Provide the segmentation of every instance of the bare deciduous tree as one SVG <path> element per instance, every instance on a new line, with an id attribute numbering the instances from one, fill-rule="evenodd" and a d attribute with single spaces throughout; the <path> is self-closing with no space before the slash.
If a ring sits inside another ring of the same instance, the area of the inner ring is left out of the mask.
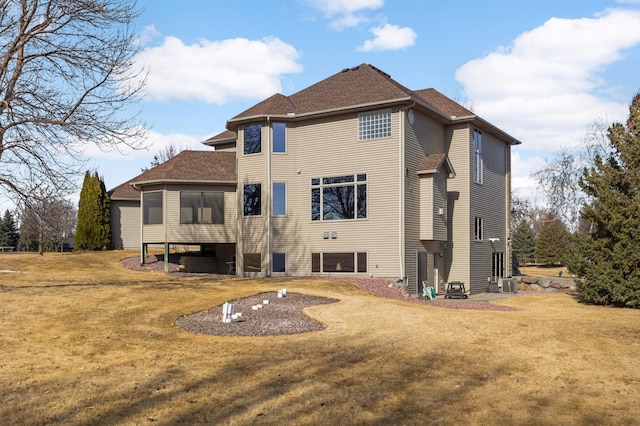
<path id="1" fill-rule="evenodd" d="M 22 245 L 27 248 L 33 244 L 37 247 L 38 253 L 42 255 L 44 251 L 55 251 L 62 246 L 64 238 L 73 234 L 77 221 L 77 212 L 73 204 L 52 188 L 40 187 L 28 197 L 23 199 L 19 207 L 21 220 L 21 235 Z"/>
<path id="2" fill-rule="evenodd" d="M 29 182 L 45 182 L 62 190 L 68 189 L 71 177 L 78 176 L 83 167 L 82 154 L 89 142 L 104 150 L 117 149 L 122 146 L 141 148 L 144 130 L 136 111 L 129 110 L 137 101 L 145 81 L 143 71 L 135 68 L 133 59 L 139 48 L 132 28 L 139 11 L 134 2 L 121 0 L 1 0 L 0 5 L 0 190 L 21 198 L 28 197 Z"/>
<path id="3" fill-rule="evenodd" d="M 185 148 L 179 145 L 178 146 L 171 144 L 157 152 L 154 156 L 151 162 L 149 167 L 143 167 L 140 171 L 145 172 L 161 164 L 174 157 L 185 149 Z"/>
<path id="4" fill-rule="evenodd" d="M 602 121 L 595 121 L 590 126 L 587 132 L 582 138 L 578 147 L 571 150 L 564 148 L 557 152 L 551 160 L 546 161 L 544 166 L 537 170 L 532 175 L 537 181 L 547 200 L 547 208 L 565 224 L 570 231 L 576 231 L 581 226 L 580 211 L 585 203 L 589 202 L 588 198 L 580 187 L 579 182 L 586 167 L 592 164 L 596 155 L 605 158 L 609 155 L 610 149 L 608 145 L 606 126 Z"/>

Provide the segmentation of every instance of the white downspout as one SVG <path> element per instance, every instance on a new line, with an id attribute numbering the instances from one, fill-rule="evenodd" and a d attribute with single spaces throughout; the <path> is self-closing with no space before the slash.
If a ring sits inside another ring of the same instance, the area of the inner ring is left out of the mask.
<path id="1" fill-rule="evenodd" d="M 405 256 L 406 244 L 405 237 L 406 233 L 405 226 L 405 187 L 406 181 L 405 148 L 405 111 L 411 108 L 415 105 L 414 101 L 412 104 L 399 110 L 399 118 L 400 122 L 399 131 L 399 206 L 399 250 L 400 272 L 400 277 L 405 285 L 407 285 L 406 278 Z"/>
<path id="2" fill-rule="evenodd" d="M 269 277 L 272 275 L 271 231 L 271 213 L 272 193 L 271 170 L 271 156 L 272 134 L 271 121 L 270 117 L 267 117 L 267 130 L 268 134 L 266 151 L 267 159 L 267 186 L 266 190 L 267 196 L 267 207 L 266 211 L 267 219 L 267 267 L 266 276 Z"/>
<path id="3" fill-rule="evenodd" d="M 140 265 L 144 265 L 145 260 L 144 239 L 144 235 L 143 231 L 144 227 L 144 213 L 143 194 L 144 194 L 142 190 L 140 190 Z M 132 187 L 136 188 L 135 183 Z"/>

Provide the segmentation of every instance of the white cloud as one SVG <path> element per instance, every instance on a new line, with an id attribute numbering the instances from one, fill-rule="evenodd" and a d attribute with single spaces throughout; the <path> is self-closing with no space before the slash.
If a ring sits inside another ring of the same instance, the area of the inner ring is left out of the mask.
<path id="1" fill-rule="evenodd" d="M 384 26 L 371 28 L 369 31 L 375 35 L 374 39 L 365 41 L 362 45 L 357 48 L 357 51 L 368 52 L 373 51 L 397 50 L 406 48 L 414 44 L 416 39 L 417 35 L 411 28 L 407 27 L 401 28 L 395 25 L 385 24 Z"/>
<path id="2" fill-rule="evenodd" d="M 310 4 L 322 12 L 327 18 L 332 19 L 330 26 L 336 30 L 340 30 L 344 28 L 353 27 L 363 22 L 369 22 L 368 18 L 357 12 L 381 8 L 384 4 L 384 0 L 309 0 Z"/>
<path id="3" fill-rule="evenodd" d="M 513 193 L 519 198 L 524 199 L 528 199 L 538 205 L 545 197 L 534 178 L 531 177 L 532 173 L 542 168 L 545 164 L 545 159 L 540 156 L 534 156 L 523 158 L 518 147 L 512 149 L 511 161 L 512 179 L 511 178 Z"/>
<path id="4" fill-rule="evenodd" d="M 161 134 L 154 131 L 147 131 L 146 138 L 131 142 L 131 145 L 141 147 L 141 149 L 134 149 L 128 146 L 123 145 L 119 145 L 110 150 L 102 150 L 94 144 L 87 144 L 82 154 L 93 161 L 105 160 L 112 161 L 130 162 L 148 159 L 150 163 L 154 155 L 171 145 L 181 150 L 203 150 L 208 149 L 200 143 L 207 138 L 205 136 L 189 135 L 179 133 Z"/>
<path id="5" fill-rule="evenodd" d="M 222 104 L 231 99 L 243 98 L 252 99 L 263 99 L 281 90 L 280 79 L 284 74 L 302 72 L 302 67 L 297 61 L 300 55 L 294 47 L 274 37 L 269 37 L 258 40 L 239 38 L 216 41 L 203 40 L 196 44 L 186 45 L 177 37 L 166 37 L 162 45 L 146 48 L 136 56 L 136 61 L 149 69 L 145 94 L 147 99 L 160 101 L 196 99 L 211 103 Z"/>
<path id="6" fill-rule="evenodd" d="M 160 36 L 160 32 L 157 30 L 153 24 L 144 27 L 143 31 L 140 34 L 137 41 L 140 45 L 145 45 L 154 39 Z"/>
<path id="7" fill-rule="evenodd" d="M 480 59 L 472 60 L 458 69 L 456 79 L 464 85 L 466 95 L 477 107 L 478 113 L 523 141 L 528 148 L 544 151 L 557 151 L 561 146 L 570 147 L 576 145 L 593 119 L 621 120 L 626 117 L 628 101 L 606 99 L 600 95 L 608 90 L 602 74 L 606 66 L 623 58 L 625 50 L 640 44 L 640 11 L 613 8 L 593 18 L 573 19 L 551 19 L 541 26 L 518 36 L 511 46 L 499 49 Z"/>

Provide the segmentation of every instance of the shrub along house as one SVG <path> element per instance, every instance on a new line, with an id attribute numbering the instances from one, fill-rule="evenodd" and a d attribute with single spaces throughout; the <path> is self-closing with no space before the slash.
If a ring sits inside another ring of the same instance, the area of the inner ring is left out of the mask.
<path id="1" fill-rule="evenodd" d="M 373 66 L 365 64 L 342 71 L 290 96 L 276 94 L 227 121 L 227 130 L 203 142 L 216 151 L 187 151 L 111 191 L 114 228 L 114 241 L 137 243 L 144 250 L 147 244 L 172 244 L 196 244 L 207 248 L 223 265 L 236 259 L 236 274 L 264 276 L 352 275 L 403 279 L 411 293 L 420 293 L 426 284 L 443 293 L 447 282 L 461 281 L 471 293 L 486 291 L 488 284 L 510 275 L 509 233 L 510 215 L 510 149 L 519 141 L 433 89 L 410 91 Z"/>

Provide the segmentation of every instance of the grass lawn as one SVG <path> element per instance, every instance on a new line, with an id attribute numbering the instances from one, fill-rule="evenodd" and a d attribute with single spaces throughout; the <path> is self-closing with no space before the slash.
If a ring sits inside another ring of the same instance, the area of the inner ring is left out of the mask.
<path id="1" fill-rule="evenodd" d="M 372 296 L 347 283 L 327 281 L 188 278 L 149 272 L 134 272 L 121 267 L 117 260 L 136 253 L 118 252 L 56 254 L 0 254 L 0 418 L 3 424 L 375 424 L 539 424 L 636 424 L 640 416 L 640 311 L 581 305 L 569 295 L 518 296 L 496 302 L 521 309 L 509 312 L 458 310 L 424 306 Z M 297 335 L 266 337 L 221 337 L 190 334 L 173 326 L 174 319 L 183 314 L 205 310 L 228 300 L 280 288 L 340 299 L 338 303 L 307 308 L 307 314 L 327 325 L 324 331 Z"/>

